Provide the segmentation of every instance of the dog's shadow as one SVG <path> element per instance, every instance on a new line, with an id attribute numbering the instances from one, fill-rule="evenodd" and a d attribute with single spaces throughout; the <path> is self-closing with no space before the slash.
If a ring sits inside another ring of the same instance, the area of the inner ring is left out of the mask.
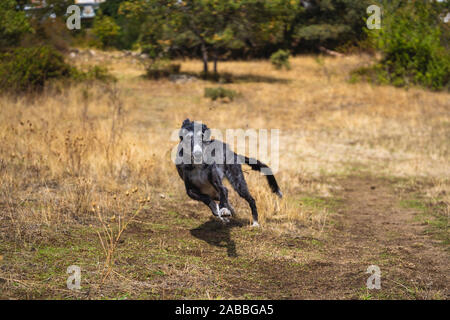
<path id="1" fill-rule="evenodd" d="M 231 239 L 230 232 L 232 228 L 237 227 L 242 227 L 244 224 L 244 222 L 240 220 L 232 219 L 228 224 L 224 224 L 212 218 L 206 222 L 194 229 L 191 229 L 190 232 L 193 236 L 210 244 L 219 247 L 226 247 L 228 256 L 231 257 L 237 257 L 236 247 L 235 242 Z"/>

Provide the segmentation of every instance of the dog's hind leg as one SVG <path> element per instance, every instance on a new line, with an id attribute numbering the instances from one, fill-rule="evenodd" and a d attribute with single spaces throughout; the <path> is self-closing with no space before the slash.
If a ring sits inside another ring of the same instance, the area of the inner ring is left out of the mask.
<path id="1" fill-rule="evenodd" d="M 225 174 L 230 183 L 234 189 L 239 195 L 241 197 L 245 199 L 248 203 L 251 209 L 252 214 L 253 222 L 252 226 L 259 227 L 258 218 L 258 214 L 256 206 L 256 202 L 250 193 L 242 171 L 241 165 L 236 164 L 232 164 L 227 167 Z"/>

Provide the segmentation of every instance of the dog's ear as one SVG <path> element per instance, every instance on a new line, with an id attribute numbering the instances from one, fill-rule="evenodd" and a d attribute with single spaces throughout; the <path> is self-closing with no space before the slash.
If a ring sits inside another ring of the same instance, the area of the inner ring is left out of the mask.
<path id="1" fill-rule="evenodd" d="M 211 131 L 204 123 L 202 126 L 203 140 L 205 141 L 209 141 L 211 137 Z"/>
<path id="2" fill-rule="evenodd" d="M 179 137 L 181 141 L 182 141 L 187 132 L 187 130 L 185 128 L 191 125 L 191 122 L 188 117 L 187 119 L 184 120 L 182 124 L 181 129 L 179 131 Z"/>
<path id="3" fill-rule="evenodd" d="M 182 127 L 179 131 L 179 135 L 180 141 L 182 141 L 187 132 L 187 130 Z"/>
<path id="4" fill-rule="evenodd" d="M 190 125 L 191 124 L 191 120 L 190 122 L 189 118 L 188 118 L 184 120 L 182 124 L 181 128 L 183 128 Z"/>

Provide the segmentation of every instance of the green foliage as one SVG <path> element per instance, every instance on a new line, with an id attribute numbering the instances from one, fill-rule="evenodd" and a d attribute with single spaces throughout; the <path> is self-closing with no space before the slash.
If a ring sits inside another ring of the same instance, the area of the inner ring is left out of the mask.
<path id="1" fill-rule="evenodd" d="M 121 4 L 127 0 L 109 0 L 100 4 L 100 8 L 103 14 L 115 18 L 113 19 L 117 19 L 119 15 L 118 12 Z"/>
<path id="2" fill-rule="evenodd" d="M 368 75 L 373 80 L 383 83 L 390 83 L 397 86 L 420 85 L 436 90 L 442 89 L 449 86 L 450 56 L 448 50 L 441 45 L 441 29 L 440 12 L 434 8 L 432 4 L 421 1 L 413 1 L 402 5 L 397 4 L 386 4 L 386 13 L 383 18 L 383 24 L 381 29 L 368 31 L 369 36 L 374 45 L 383 52 L 383 58 L 380 63 L 375 66 L 370 70 L 357 70 L 358 75 Z"/>
<path id="3" fill-rule="evenodd" d="M 106 68 L 98 66 L 90 66 L 87 71 L 81 71 L 74 67 L 72 67 L 65 62 L 63 55 L 53 48 L 49 46 L 38 46 L 40 47 L 18 48 L 0 55 L 0 91 L 16 92 L 18 93 L 28 91 L 37 91 L 42 90 L 48 81 L 61 79 L 79 81 L 97 80 L 106 82 L 109 81 L 115 81 L 115 78 L 110 74 Z"/>
<path id="4" fill-rule="evenodd" d="M 73 68 L 72 67 L 71 74 L 71 78 L 75 81 L 91 81 L 96 80 L 104 82 L 114 82 L 118 80 L 112 75 L 111 75 L 106 67 L 104 67 L 96 65 L 97 66 L 89 66 L 87 70 L 85 71 L 81 71 L 77 69 Z"/>
<path id="5" fill-rule="evenodd" d="M 287 34 L 284 41 L 293 42 L 295 47 L 310 50 L 316 50 L 320 45 L 329 48 L 335 48 L 351 42 L 356 43 L 365 37 L 363 30 L 365 23 L 366 10 L 369 5 L 374 4 L 373 1 L 363 0 L 358 1 L 352 0 L 323 0 L 321 1 L 309 1 L 310 5 L 308 9 L 298 12 L 294 18 L 293 26 Z"/>
<path id="6" fill-rule="evenodd" d="M 26 47 L 38 46 L 47 45 L 51 46 L 61 52 L 67 52 L 73 40 L 72 35 L 72 31 L 67 29 L 66 22 L 61 19 L 42 19 L 44 20 L 31 19 L 31 24 L 34 31 L 33 34 L 26 34 L 21 42 L 21 46 Z"/>
<path id="7" fill-rule="evenodd" d="M 298 28 L 296 36 L 298 40 L 314 41 L 320 43 L 330 40 L 337 40 L 343 34 L 351 32 L 351 27 L 347 25 L 338 25 L 340 24 L 335 25 L 327 24 L 316 24 L 312 25 L 309 25 Z"/>
<path id="8" fill-rule="evenodd" d="M 368 0 L 311 0 L 306 2 L 301 0 L 193 0 L 188 1 L 172 0 L 113 0 L 107 7 L 112 16 L 116 11 L 128 21 L 137 21 L 140 27 L 137 46 L 154 58 L 170 57 L 172 53 L 201 56 L 203 60 L 203 72 L 208 73 L 208 63 L 212 60 L 216 63 L 220 58 L 250 56 L 268 57 L 270 53 L 280 49 L 288 50 L 292 52 L 307 51 L 316 51 L 321 45 L 331 49 L 344 44 L 355 45 L 360 39 L 365 37 L 363 30 L 367 6 L 372 3 Z"/>
<path id="9" fill-rule="evenodd" d="M 280 49 L 271 55 L 270 60 L 273 66 L 277 69 L 282 69 L 283 67 L 288 70 L 291 68 L 289 60 L 290 56 L 290 55 L 289 51 L 283 50 Z"/>
<path id="10" fill-rule="evenodd" d="M 109 0 L 100 4 L 100 9 L 103 15 L 108 16 L 114 19 L 114 20 L 120 28 L 119 34 L 118 38 L 116 42 L 116 46 L 121 49 L 132 49 L 133 45 L 139 38 L 141 32 L 145 31 L 145 27 L 141 29 L 143 20 L 139 19 L 130 19 L 120 11 L 121 5 L 129 1 L 123 0 Z"/>
<path id="11" fill-rule="evenodd" d="M 119 38 L 120 32 L 120 28 L 112 17 L 106 16 L 99 14 L 94 21 L 93 28 L 93 32 L 96 37 L 99 41 L 98 46 L 102 48 L 112 47 L 112 46 L 116 45 Z"/>
<path id="12" fill-rule="evenodd" d="M 209 98 L 214 101 L 220 98 L 227 98 L 231 101 L 237 96 L 237 92 L 233 90 L 224 88 L 222 87 L 219 87 L 215 88 L 205 88 L 205 90 L 204 97 Z"/>
<path id="13" fill-rule="evenodd" d="M 28 33 L 32 32 L 32 29 L 28 20 L 24 12 L 16 10 L 17 4 L 16 0 L 2 0 L 0 3 L 0 51 L 7 48 L 12 47 L 18 44 L 23 36 Z"/>
<path id="14" fill-rule="evenodd" d="M 0 90 L 17 91 L 37 90 L 42 89 L 47 81 L 52 79 L 67 78 L 71 75 L 72 69 L 69 65 L 65 63 L 63 56 L 56 50 L 48 46 L 42 46 L 42 47 L 20 48 L 15 49 L 0 56 Z"/>
<path id="15" fill-rule="evenodd" d="M 201 47 L 201 52 L 204 63 L 204 72 L 208 74 L 208 61 L 211 55 L 216 58 L 220 49 L 226 46 L 239 46 L 235 37 L 233 25 L 239 18 L 237 10 L 243 1 L 225 0 L 203 0 L 189 1 L 167 0 L 154 0 L 146 2 L 128 1 L 121 5 L 120 11 L 124 13 L 131 19 L 141 20 L 145 28 L 140 39 L 141 46 L 145 48 L 151 56 L 156 58 L 167 52 L 168 47 L 182 46 L 186 48 L 197 46 Z"/>
<path id="16" fill-rule="evenodd" d="M 153 80 L 158 80 L 160 79 L 169 77 L 171 75 L 175 74 L 179 74 L 182 65 L 178 64 L 170 63 L 170 61 L 162 60 L 156 60 L 151 62 L 147 67 L 146 65 L 146 77 Z"/>

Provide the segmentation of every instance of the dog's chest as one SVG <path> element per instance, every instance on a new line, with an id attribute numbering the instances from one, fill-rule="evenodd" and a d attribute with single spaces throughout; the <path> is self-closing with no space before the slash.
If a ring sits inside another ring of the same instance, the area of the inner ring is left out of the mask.
<path id="1" fill-rule="evenodd" d="M 208 171 L 201 168 L 195 168 L 190 172 L 189 177 L 190 182 L 198 188 L 202 194 L 208 195 L 213 198 L 217 198 L 218 194 L 214 187 L 213 186 L 209 181 L 208 176 Z"/>

